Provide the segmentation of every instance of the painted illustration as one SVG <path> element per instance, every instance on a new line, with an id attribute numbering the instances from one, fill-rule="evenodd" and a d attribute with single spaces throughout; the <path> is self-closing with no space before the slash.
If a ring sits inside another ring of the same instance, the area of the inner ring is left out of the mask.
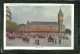
<path id="1" fill-rule="evenodd" d="M 54 47 L 52 48 L 57 47 L 73 47 L 72 44 L 73 44 L 72 42 L 73 38 L 72 33 L 73 32 L 72 27 L 73 27 L 72 24 L 72 6 L 68 5 L 37 5 L 39 4 L 33 5 L 18 5 L 12 4 L 14 5 L 5 5 L 5 15 L 6 21 L 5 19 L 6 24 L 5 22 L 6 26 L 6 32 L 5 30 L 6 34 L 4 42 L 5 40 L 6 44 L 5 42 L 6 47 L 34 47 L 32 46 L 37 47 L 35 46 L 40 47 Z"/>

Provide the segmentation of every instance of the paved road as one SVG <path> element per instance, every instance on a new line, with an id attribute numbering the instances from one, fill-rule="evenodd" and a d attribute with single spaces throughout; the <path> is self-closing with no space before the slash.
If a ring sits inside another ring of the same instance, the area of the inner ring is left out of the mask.
<path id="1" fill-rule="evenodd" d="M 61 45 L 59 45 L 59 38 L 57 37 L 56 36 L 57 42 L 56 44 L 52 42 L 48 42 L 48 38 L 46 37 L 47 38 L 39 39 L 40 43 L 39 41 L 39 46 L 48 46 L 61 47 L 67 47 L 71 46 L 71 39 L 65 40 L 67 39 L 62 39 L 61 41 Z M 36 45 L 35 44 L 35 38 L 30 38 L 29 44 L 28 42 L 24 42 L 21 38 L 16 38 L 13 40 L 7 40 L 6 43 L 7 46 L 38 46 Z"/>

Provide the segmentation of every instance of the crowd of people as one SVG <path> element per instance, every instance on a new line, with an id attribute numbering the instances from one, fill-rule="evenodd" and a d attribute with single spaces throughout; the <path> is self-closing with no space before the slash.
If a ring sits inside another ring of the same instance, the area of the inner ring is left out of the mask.
<path id="1" fill-rule="evenodd" d="M 57 44 L 57 40 L 56 35 L 58 37 L 58 41 L 60 45 L 61 43 L 61 39 L 63 38 L 59 35 L 61 34 L 55 33 L 8 33 L 7 35 L 7 39 L 11 39 L 10 40 L 17 38 L 20 38 L 24 41 L 22 42 L 26 42 L 29 43 L 30 39 L 31 38 L 35 38 L 35 45 L 39 45 L 40 40 L 38 39 L 42 38 L 40 39 L 45 39 L 47 37 L 48 38 L 48 42 L 52 42 L 56 44 Z"/>

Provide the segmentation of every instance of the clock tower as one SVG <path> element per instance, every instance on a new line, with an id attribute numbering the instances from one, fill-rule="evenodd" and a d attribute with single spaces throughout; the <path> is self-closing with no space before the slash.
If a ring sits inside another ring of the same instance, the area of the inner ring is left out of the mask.
<path id="1" fill-rule="evenodd" d="M 58 24 L 59 32 L 62 32 L 63 30 L 63 13 L 61 9 L 61 6 L 58 14 Z"/>

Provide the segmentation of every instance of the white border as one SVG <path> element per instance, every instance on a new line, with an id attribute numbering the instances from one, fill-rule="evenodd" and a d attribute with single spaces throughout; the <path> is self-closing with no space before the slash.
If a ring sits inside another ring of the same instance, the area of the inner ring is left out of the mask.
<path id="1" fill-rule="evenodd" d="M 18 50 L 23 50 L 21 49 L 26 50 L 74 50 L 74 4 L 59 4 L 55 3 L 57 4 L 53 3 L 55 4 L 47 3 L 41 3 L 43 4 L 37 3 L 4 3 L 4 35 L 3 42 L 4 40 L 3 46 L 4 44 L 4 50 L 15 50 L 13 49 Z M 71 28 L 72 31 L 71 36 L 72 34 L 71 39 L 71 47 L 17 47 L 13 46 L 15 47 L 10 47 L 6 46 L 6 36 L 5 38 L 6 34 L 6 6 L 62 6 L 63 5 L 70 5 L 72 8 L 71 13 L 72 11 L 71 17 L 71 21 L 72 19 L 71 24 L 72 25 Z"/>

